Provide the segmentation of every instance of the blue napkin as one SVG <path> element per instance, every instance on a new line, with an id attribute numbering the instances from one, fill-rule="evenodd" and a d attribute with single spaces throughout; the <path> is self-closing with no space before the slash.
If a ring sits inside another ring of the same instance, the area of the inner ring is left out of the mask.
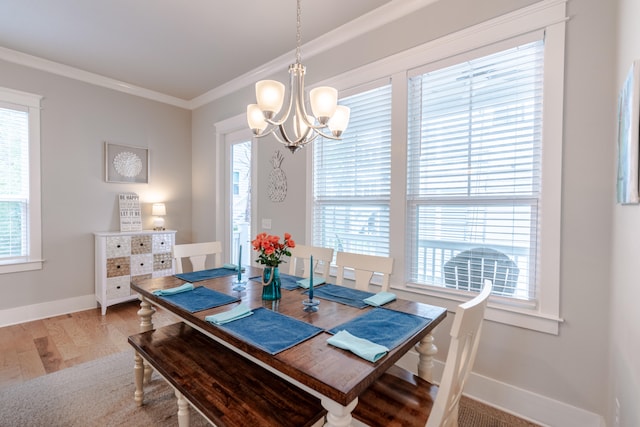
<path id="1" fill-rule="evenodd" d="M 172 288 L 165 289 L 161 289 L 153 291 L 153 294 L 157 296 L 161 296 L 172 295 L 184 292 L 191 291 L 195 288 L 194 287 L 192 283 L 185 283 L 180 286 Z"/>
<path id="2" fill-rule="evenodd" d="M 328 343 L 337 347 L 350 351 L 360 357 L 371 362 L 375 362 L 387 354 L 389 350 L 388 348 L 365 339 L 354 336 L 345 330 L 341 330 L 327 340 Z"/>
<path id="3" fill-rule="evenodd" d="M 367 304 L 378 307 L 383 305 L 396 299 L 396 295 L 392 293 L 388 292 L 380 292 L 372 296 L 367 298 L 363 300 Z"/>
<path id="4" fill-rule="evenodd" d="M 297 281 L 297 285 L 302 288 L 309 289 L 310 283 L 309 277 L 305 279 L 302 279 Z M 324 284 L 325 282 L 325 278 L 321 276 L 315 276 L 314 274 L 313 278 L 313 282 L 314 286 Z"/>
<path id="5" fill-rule="evenodd" d="M 229 269 L 231 269 L 237 271 L 238 267 L 236 264 L 224 263 L 226 264 L 223 264 L 222 268 Z M 245 270 L 245 267 L 242 267 L 242 272 L 246 271 Z"/>
<path id="6" fill-rule="evenodd" d="M 210 315 L 205 317 L 205 321 L 219 325 L 227 323 L 249 316 L 253 314 L 249 307 L 242 303 L 241 303 L 232 309 L 225 312 L 214 315 Z"/>

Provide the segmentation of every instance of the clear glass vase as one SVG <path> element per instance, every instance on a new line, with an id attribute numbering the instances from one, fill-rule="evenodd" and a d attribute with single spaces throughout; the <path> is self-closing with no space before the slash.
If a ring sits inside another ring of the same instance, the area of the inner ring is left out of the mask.
<path id="1" fill-rule="evenodd" d="M 262 282 L 263 280 L 262 300 L 272 301 L 281 299 L 281 281 L 278 267 L 265 267 L 263 271 Z"/>

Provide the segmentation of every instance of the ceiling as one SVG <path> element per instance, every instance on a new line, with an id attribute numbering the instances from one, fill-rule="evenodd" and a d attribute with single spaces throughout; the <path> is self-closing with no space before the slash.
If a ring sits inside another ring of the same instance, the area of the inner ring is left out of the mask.
<path id="1" fill-rule="evenodd" d="M 293 63 L 296 38 L 296 0 L 102 0 L 1 0 L 0 5 L 0 58 L 16 62 L 42 62 L 81 71 L 185 101 L 201 96 L 284 55 L 291 55 L 287 63 Z M 430 0 L 303 0 L 301 17 L 303 45 L 328 33 L 340 34 L 362 22 L 370 20 L 369 27 L 411 12 Z"/>

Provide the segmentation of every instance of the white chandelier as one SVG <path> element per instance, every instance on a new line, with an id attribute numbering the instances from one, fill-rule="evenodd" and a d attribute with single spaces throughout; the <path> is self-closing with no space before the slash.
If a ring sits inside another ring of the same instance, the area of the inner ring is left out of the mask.
<path id="1" fill-rule="evenodd" d="M 263 137 L 271 134 L 294 153 L 307 144 L 313 141 L 319 136 L 335 140 L 339 140 L 349 121 L 350 111 L 349 107 L 337 105 L 337 89 L 330 87 L 319 87 L 312 89 L 309 93 L 310 105 L 313 116 L 307 114 L 305 98 L 304 81 L 305 68 L 301 63 L 301 55 L 300 50 L 301 39 L 300 0 L 297 0 L 297 30 L 296 63 L 289 66 L 290 84 L 287 110 L 277 118 L 284 103 L 285 85 L 277 81 L 271 80 L 258 81 L 255 86 L 256 92 L 257 104 L 251 104 L 247 106 L 247 119 L 249 126 L 256 137 Z M 295 108 L 291 123 L 287 124 L 292 112 L 294 101 Z M 326 128 L 332 133 L 325 133 Z M 284 127 L 286 123 L 289 130 Z"/>

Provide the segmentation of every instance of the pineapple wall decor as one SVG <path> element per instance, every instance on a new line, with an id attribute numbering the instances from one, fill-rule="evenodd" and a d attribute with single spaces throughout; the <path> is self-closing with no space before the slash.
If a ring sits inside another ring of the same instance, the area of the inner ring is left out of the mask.
<path id="1" fill-rule="evenodd" d="M 271 158 L 271 162 L 273 169 L 269 175 L 269 188 L 268 186 L 269 197 L 272 202 L 281 202 L 285 200 L 287 191 L 287 180 L 285 172 L 281 167 L 284 157 L 280 151 L 276 150 Z"/>

